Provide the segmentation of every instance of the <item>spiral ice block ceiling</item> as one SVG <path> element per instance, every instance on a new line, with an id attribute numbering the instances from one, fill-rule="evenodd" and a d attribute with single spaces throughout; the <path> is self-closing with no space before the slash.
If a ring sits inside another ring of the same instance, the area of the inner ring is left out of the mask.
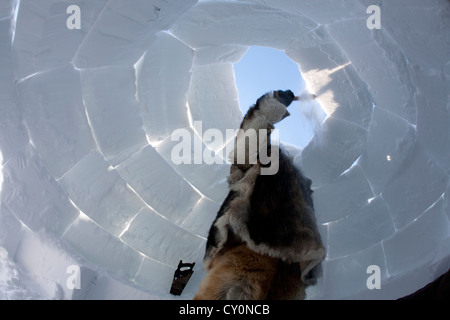
<path id="1" fill-rule="evenodd" d="M 173 139 L 173 133 L 183 129 L 206 150 L 211 142 L 202 134 L 209 129 L 225 134 L 227 129 L 237 129 L 242 118 L 232 65 L 240 60 L 250 46 L 277 48 L 298 64 L 309 91 L 315 94 L 327 116 L 311 141 L 294 159 L 312 181 L 317 220 L 327 252 L 321 280 L 306 291 L 309 299 L 379 298 L 392 299 L 412 293 L 450 268 L 450 89 L 450 2 L 443 0 L 276 1 L 260 0 L 235 1 L 157 0 L 0 0 L 0 177 L 4 177 L 0 191 L 0 271 L 3 275 L 2 298 L 110 299 L 143 298 L 172 299 L 169 290 L 178 261 L 196 262 L 195 272 L 180 298 L 193 298 L 203 274 L 201 266 L 208 229 L 227 193 L 228 164 L 196 162 L 193 148 L 190 162 L 174 163 L 172 153 L 179 140 Z"/>

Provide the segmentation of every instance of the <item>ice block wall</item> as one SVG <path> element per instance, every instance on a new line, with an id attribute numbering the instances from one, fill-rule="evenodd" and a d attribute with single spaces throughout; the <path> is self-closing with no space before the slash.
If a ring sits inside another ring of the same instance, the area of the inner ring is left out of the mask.
<path id="1" fill-rule="evenodd" d="M 450 3 L 445 0 L 274 1 L 120 0 L 0 0 L 0 168 L 3 179 L 0 189 L 0 270 L 3 283 L 2 298 L 110 299 L 115 298 L 176 298 L 168 293 L 178 261 L 196 262 L 195 273 L 181 297 L 189 300 L 195 293 L 203 274 L 201 264 L 207 232 L 227 192 L 227 163 L 194 164 L 195 152 L 185 155 L 187 163 L 175 164 L 171 157 L 176 143 L 171 137 L 175 130 L 185 130 L 205 151 L 210 142 L 202 134 L 210 128 L 222 133 L 238 127 L 241 117 L 232 67 L 252 45 L 279 49 L 298 64 L 310 92 L 314 93 L 328 116 L 318 130 L 321 139 L 313 139 L 298 157 L 305 174 L 312 179 L 317 219 L 327 251 L 320 282 L 306 291 L 310 299 L 378 298 L 391 299 L 412 293 L 450 268 L 450 97 Z M 378 18 L 368 7 L 374 5 L 380 10 Z M 368 28 L 377 17 L 380 28 Z"/>

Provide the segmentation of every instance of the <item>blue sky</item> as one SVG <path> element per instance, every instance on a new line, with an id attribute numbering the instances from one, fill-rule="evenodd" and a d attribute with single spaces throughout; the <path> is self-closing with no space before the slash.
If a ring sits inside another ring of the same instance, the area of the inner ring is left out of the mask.
<path id="1" fill-rule="evenodd" d="M 234 65 L 236 83 L 239 93 L 239 98 L 241 110 L 245 114 L 250 106 L 252 106 L 260 96 L 269 91 L 276 90 L 284 90 L 291 89 L 297 96 L 304 88 L 304 82 L 297 64 L 285 55 L 283 51 L 265 47 L 255 47 L 250 48 L 241 60 Z M 299 102 L 293 102 L 288 109 L 292 115 L 276 125 L 276 128 L 279 129 L 281 141 L 290 143 L 304 148 L 309 141 L 314 131 L 299 109 L 301 105 Z"/>

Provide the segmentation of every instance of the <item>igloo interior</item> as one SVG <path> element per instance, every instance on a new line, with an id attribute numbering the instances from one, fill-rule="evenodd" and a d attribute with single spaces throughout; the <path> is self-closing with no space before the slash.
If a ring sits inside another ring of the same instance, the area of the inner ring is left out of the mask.
<path id="1" fill-rule="evenodd" d="M 201 267 L 207 231 L 227 192 L 228 164 L 174 164 L 171 160 L 172 132 L 183 127 L 194 134 L 193 121 L 202 121 L 203 130 L 236 128 L 242 120 L 233 68 L 250 46 L 264 46 L 281 50 L 298 65 L 309 91 L 315 94 L 327 117 L 316 132 L 322 139 L 314 139 L 302 150 L 296 150 L 295 160 L 312 180 L 317 219 L 327 253 L 319 283 L 307 289 L 307 299 L 393 299 L 410 294 L 447 271 L 450 266 L 450 37 L 450 3 L 445 0 L 362 0 L 346 1 L 248 0 L 244 1 L 146 0 L 0 0 L 0 161 L 1 200 L 0 215 L 0 299 L 192 299 L 204 274 Z M 196 262 L 195 272 L 180 298 L 168 293 L 178 261 Z M 382 288 L 370 290 L 367 286 L 368 266 L 379 266 Z M 380 7 L 380 28 L 368 29 L 369 5 Z M 75 289 L 67 284 L 71 266 L 80 266 L 80 285 Z M 80 29 L 68 27 L 74 11 L 66 10 L 73 4 L 79 8 Z"/>

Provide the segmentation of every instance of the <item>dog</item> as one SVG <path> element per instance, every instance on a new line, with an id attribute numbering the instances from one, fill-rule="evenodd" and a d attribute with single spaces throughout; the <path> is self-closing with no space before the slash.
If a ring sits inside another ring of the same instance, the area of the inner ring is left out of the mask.
<path id="1" fill-rule="evenodd" d="M 207 274 L 200 285 L 194 300 L 237 299 L 305 299 L 305 286 L 313 284 L 320 273 L 320 263 L 324 257 L 324 249 L 317 229 L 312 198 L 311 181 L 303 175 L 300 169 L 296 168 L 288 154 L 276 146 L 271 145 L 270 136 L 275 124 L 289 116 L 287 108 L 292 102 L 299 99 L 290 91 L 277 90 L 262 95 L 245 115 L 235 141 L 235 149 L 244 146 L 247 152 L 245 161 L 237 162 L 236 151 L 231 155 L 232 163 L 228 179 L 229 191 L 210 229 L 207 241 L 203 266 Z M 252 129 L 257 131 L 266 130 L 267 135 L 259 135 L 256 162 L 252 163 L 249 145 L 245 143 L 245 132 Z M 263 168 L 273 164 L 261 162 L 262 146 L 271 157 L 273 163 L 276 158 L 278 171 L 273 174 L 261 174 Z"/>

